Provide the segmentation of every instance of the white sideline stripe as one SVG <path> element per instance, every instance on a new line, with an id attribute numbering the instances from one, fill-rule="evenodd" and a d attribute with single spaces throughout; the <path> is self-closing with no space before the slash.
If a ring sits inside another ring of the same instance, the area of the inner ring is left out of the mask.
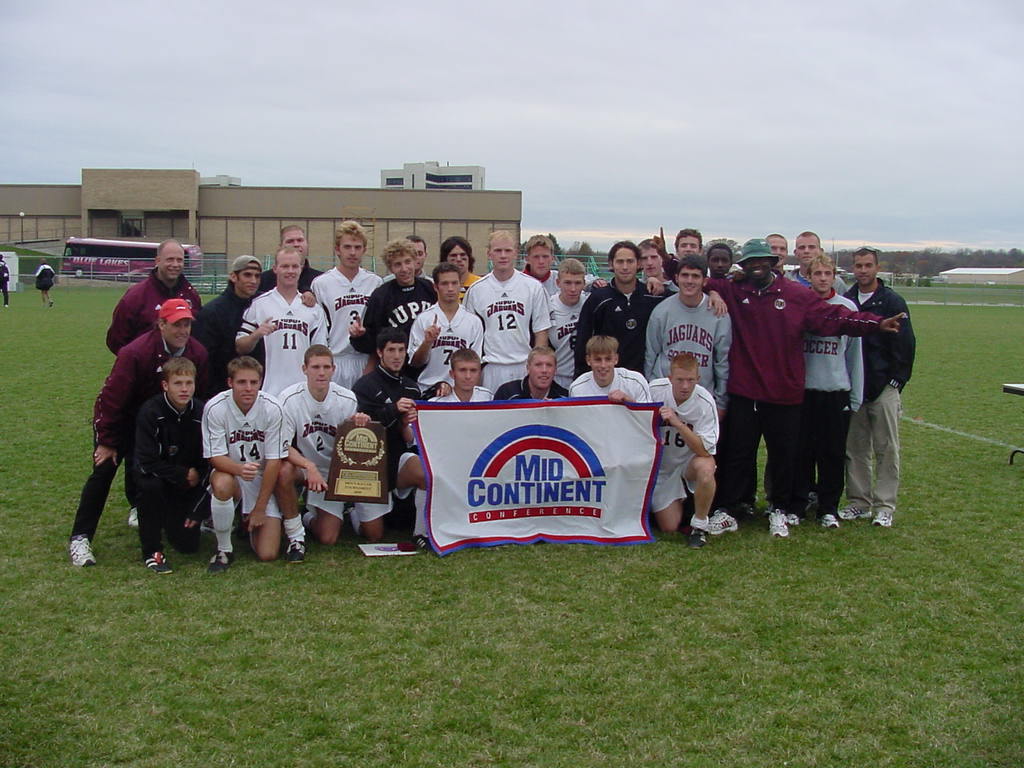
<path id="1" fill-rule="evenodd" d="M 940 425 L 924 421 L 920 419 L 904 415 L 901 420 L 908 423 L 927 427 L 962 437 L 1012 450 L 1022 450 L 1017 446 L 981 436 L 976 435 Z"/>

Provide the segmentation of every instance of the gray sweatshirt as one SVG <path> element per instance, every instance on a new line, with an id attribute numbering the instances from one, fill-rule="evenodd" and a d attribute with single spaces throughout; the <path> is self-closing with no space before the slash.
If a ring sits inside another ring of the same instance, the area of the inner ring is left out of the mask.
<path id="1" fill-rule="evenodd" d="M 805 389 L 809 390 L 826 391 L 838 391 L 849 390 L 851 411 L 857 411 L 862 403 L 864 372 L 860 338 L 844 336 L 821 337 L 808 334 L 804 340 L 804 353 L 806 369 Z M 857 312 L 857 306 L 850 300 L 835 293 L 826 301 L 830 304 L 837 304 Z"/>
<path id="2" fill-rule="evenodd" d="M 728 356 L 731 343 L 731 322 L 728 316 L 716 317 L 708 307 L 708 296 L 703 296 L 699 305 L 693 308 L 685 306 L 678 296 L 672 296 L 660 303 L 653 311 L 649 319 L 646 336 L 645 373 L 648 380 L 668 376 L 672 358 L 679 354 L 690 353 L 697 359 L 700 369 L 700 384 L 714 395 L 717 406 L 723 409 L 727 406 L 726 388 L 729 370 Z"/>

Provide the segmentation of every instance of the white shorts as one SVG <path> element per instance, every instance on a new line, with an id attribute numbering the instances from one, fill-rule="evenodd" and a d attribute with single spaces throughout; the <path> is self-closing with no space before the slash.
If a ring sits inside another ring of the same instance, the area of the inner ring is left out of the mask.
<path id="1" fill-rule="evenodd" d="M 319 509 L 340 519 L 343 519 L 343 513 L 346 502 L 329 500 L 325 499 L 325 491 L 319 491 L 307 490 L 307 509 L 313 507 Z M 301 480 L 304 486 L 308 476 L 305 469 L 295 467 L 296 480 Z M 329 472 L 321 470 L 321 474 L 326 478 Z"/>
<path id="2" fill-rule="evenodd" d="M 359 353 L 357 354 L 346 354 L 334 357 L 336 368 L 333 377 L 333 381 L 346 388 L 351 389 L 355 382 L 362 376 L 368 360 L 368 355 Z"/>
<path id="3" fill-rule="evenodd" d="M 378 519 L 388 513 L 391 508 L 390 500 L 383 503 L 355 502 L 353 514 L 359 522 L 366 522 Z M 414 485 L 408 487 L 392 489 L 392 495 L 397 498 L 404 499 L 417 489 Z M 406 462 L 418 454 L 408 452 L 402 454 L 399 460 L 399 474 Z"/>
<path id="4" fill-rule="evenodd" d="M 657 512 L 667 508 L 673 501 L 686 499 L 687 491 L 693 492 L 684 478 L 684 474 L 689 465 L 689 459 L 683 465 L 667 468 L 663 465 L 657 475 L 652 497 L 651 506 L 652 511 Z"/>
<path id="5" fill-rule="evenodd" d="M 252 480 L 246 480 L 236 476 L 242 495 L 242 504 L 241 511 L 242 515 L 248 515 L 251 511 L 258 497 L 262 481 L 262 475 L 259 475 Z M 282 516 L 279 510 L 275 496 L 272 493 L 266 505 L 266 515 L 270 518 L 281 519 Z"/>
<path id="6" fill-rule="evenodd" d="M 307 508 L 315 508 L 333 516 L 339 519 L 343 519 L 344 506 L 347 503 L 342 501 L 326 500 L 324 491 L 315 491 L 309 490 L 307 493 Z"/>
<path id="7" fill-rule="evenodd" d="M 526 376 L 526 364 L 524 362 L 508 364 L 488 363 L 483 368 L 481 385 L 494 393 L 504 383 L 520 380 Z"/>
<path id="8" fill-rule="evenodd" d="M 570 376 L 564 376 L 557 373 L 554 378 L 555 382 L 567 390 L 568 390 L 572 383 L 574 378 Z"/>

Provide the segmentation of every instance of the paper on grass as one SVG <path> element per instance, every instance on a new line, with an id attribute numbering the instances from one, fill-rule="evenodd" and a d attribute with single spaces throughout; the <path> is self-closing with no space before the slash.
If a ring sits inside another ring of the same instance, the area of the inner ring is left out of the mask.
<path id="1" fill-rule="evenodd" d="M 371 557 L 384 556 L 409 555 L 416 555 L 418 551 L 414 549 L 406 551 L 400 550 L 397 543 L 375 543 L 373 544 L 359 544 L 358 546 L 365 556 Z"/>

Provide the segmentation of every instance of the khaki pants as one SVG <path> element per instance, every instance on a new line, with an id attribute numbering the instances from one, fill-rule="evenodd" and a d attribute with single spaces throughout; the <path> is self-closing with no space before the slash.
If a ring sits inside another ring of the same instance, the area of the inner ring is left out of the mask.
<path id="1" fill-rule="evenodd" d="M 899 436 L 899 421 L 901 413 L 901 397 L 899 391 L 887 385 L 884 390 L 875 400 L 864 403 L 851 419 L 846 445 L 846 496 L 849 504 L 874 513 L 884 510 L 895 511 L 900 475 Z M 872 492 L 872 460 L 874 460 L 874 489 Z"/>

